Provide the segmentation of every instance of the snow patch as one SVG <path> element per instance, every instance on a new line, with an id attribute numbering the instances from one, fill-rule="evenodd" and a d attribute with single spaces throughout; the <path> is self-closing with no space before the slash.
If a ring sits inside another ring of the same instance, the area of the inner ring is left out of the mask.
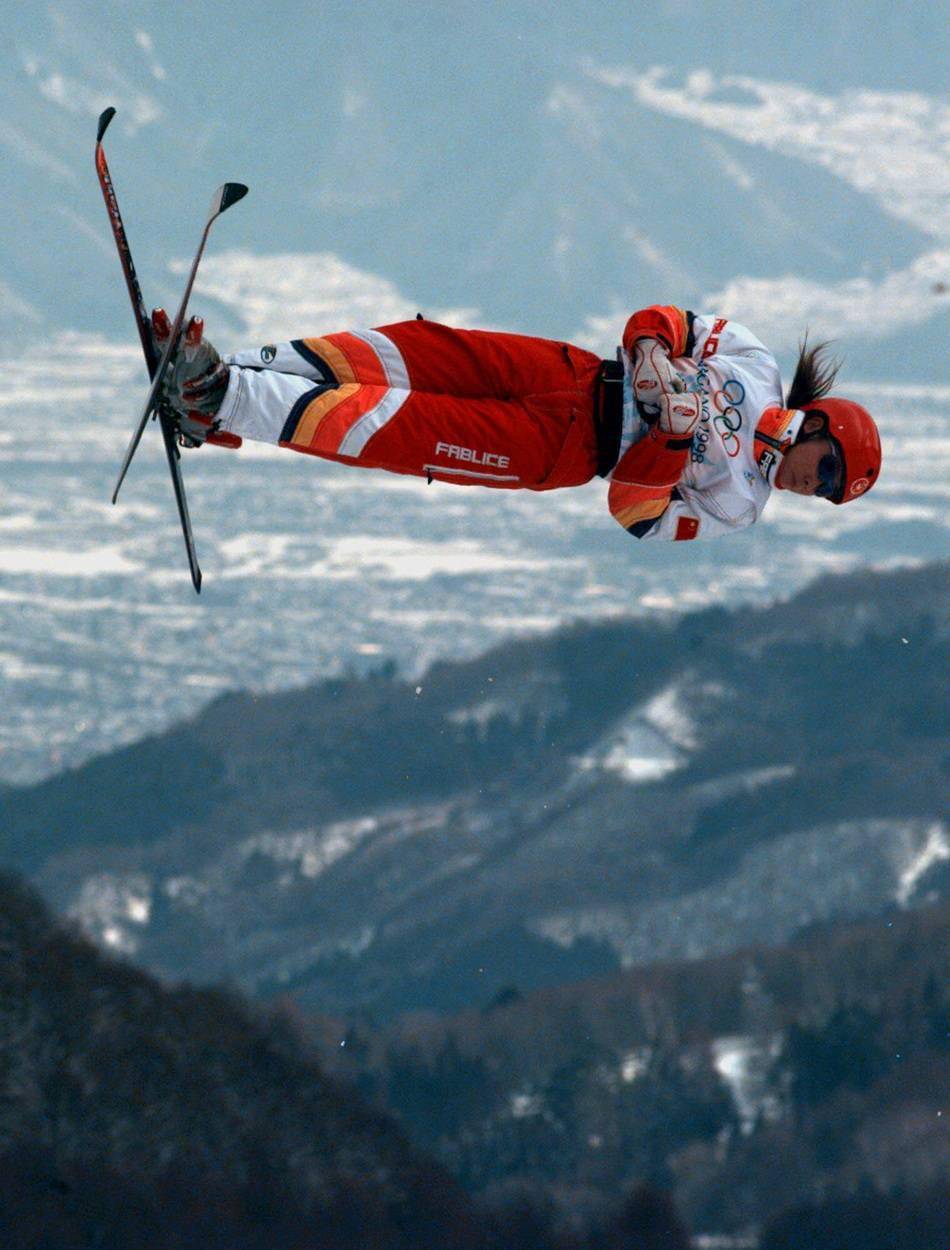
<path id="1" fill-rule="evenodd" d="M 599 769 L 617 774 L 625 780 L 634 784 L 660 780 L 683 765 L 686 754 L 697 747 L 698 728 L 688 706 L 697 699 L 718 698 L 724 693 L 721 687 L 712 684 L 696 685 L 680 680 L 670 685 L 636 708 L 586 754 L 573 760 L 575 768 L 582 773 Z"/>
<path id="2" fill-rule="evenodd" d="M 620 1069 L 620 1079 L 625 1084 L 631 1084 L 648 1071 L 653 1052 L 652 1048 L 648 1046 L 642 1046 L 630 1050 L 624 1053 L 621 1058 Z"/>
<path id="3" fill-rule="evenodd" d="M 81 551 L 64 549 L 25 547 L 21 546 L 7 547 L 0 546 L 0 573 L 11 575 L 37 575 L 84 578 L 117 575 L 125 576 L 138 572 L 142 565 L 125 557 L 118 546 L 102 547 Z"/>
<path id="4" fill-rule="evenodd" d="M 750 191 L 754 189 L 756 184 L 753 175 L 733 156 L 720 144 L 710 140 L 706 145 L 707 149 L 713 156 L 719 164 L 723 171 L 741 190 Z"/>
<path id="5" fill-rule="evenodd" d="M 720 802 L 726 798 L 739 794 L 746 794 L 776 782 L 789 779 L 795 775 L 797 769 L 792 765 L 777 765 L 758 769 L 747 770 L 725 775 L 697 786 L 695 792 L 698 799 L 704 803 Z"/>
<path id="6" fill-rule="evenodd" d="M 550 915 L 534 919 L 526 925 L 529 931 L 563 949 L 570 949 L 580 938 L 591 937 L 601 941 L 606 941 L 616 949 L 621 949 L 629 923 L 622 908 L 604 907 L 583 909 L 573 912 Z"/>
<path id="7" fill-rule="evenodd" d="M 405 581 L 423 581 L 438 575 L 462 576 L 513 572 L 535 569 L 538 562 L 534 559 L 495 553 L 480 542 L 463 538 L 454 542 L 423 542 L 407 539 L 357 535 L 341 538 L 332 544 L 326 556 L 300 575 L 348 580 L 361 577 L 369 570 L 384 580 Z"/>
<path id="8" fill-rule="evenodd" d="M 137 951 L 139 943 L 133 928 L 147 926 L 150 920 L 152 905 L 152 886 L 149 878 L 142 874 L 134 874 L 126 876 L 104 873 L 86 879 L 78 897 L 68 913 L 91 938 L 125 955 L 132 955 Z"/>
<path id="9" fill-rule="evenodd" d="M 6 283 L 0 280 L 0 314 L 6 322 L 26 322 L 35 328 L 41 324 L 43 319 L 41 314 L 37 308 L 21 297 Z"/>
<path id="10" fill-rule="evenodd" d="M 693 1237 L 692 1242 L 693 1250 L 757 1250 L 760 1244 L 758 1236 L 752 1235 L 700 1234 Z"/>
<path id="11" fill-rule="evenodd" d="M 681 759 L 664 738 L 643 721 L 641 713 L 635 712 L 631 717 L 584 756 L 575 757 L 572 762 L 576 770 L 582 774 L 599 770 L 615 773 L 630 784 L 639 784 L 659 780 L 681 767 Z"/>
<path id="12" fill-rule="evenodd" d="M 263 855 L 278 863 L 295 865 L 301 876 L 312 879 L 318 876 L 333 864 L 350 853 L 361 841 L 377 830 L 379 822 L 374 818 L 369 817 L 347 821 L 340 821 L 319 830 L 302 831 L 284 834 L 266 833 L 244 840 L 237 849 L 241 861 L 246 862 L 254 855 Z"/>
<path id="13" fill-rule="evenodd" d="M 605 136 L 596 111 L 582 92 L 567 84 L 562 83 L 556 85 L 551 91 L 545 103 L 547 113 L 565 124 L 575 143 L 584 148 L 591 148 L 599 146 Z"/>
<path id="14" fill-rule="evenodd" d="M 688 894 L 627 906 L 621 903 L 549 913 L 532 919 L 527 926 L 532 933 L 567 950 L 583 937 L 607 943 L 615 950 L 623 968 L 663 961 L 702 958 L 746 945 L 784 943 L 805 927 L 830 920 L 865 917 L 893 904 L 896 892 L 906 889 L 909 904 L 913 885 L 929 865 L 945 858 L 946 838 L 941 825 L 939 835 L 932 824 L 917 820 L 865 820 L 822 825 L 749 849 L 730 876 L 711 887 Z"/>
<path id="15" fill-rule="evenodd" d="M 738 276 L 721 289 L 704 295 L 702 305 L 753 326 L 774 350 L 793 349 L 802 325 L 807 324 L 816 338 L 889 337 L 900 328 L 922 324 L 950 303 L 950 108 L 943 100 L 912 92 L 847 91 L 838 96 L 825 96 L 797 84 L 760 80 L 745 76 L 718 76 L 708 68 L 690 72 L 680 86 L 670 82 L 666 68 L 609 68 L 590 63 L 585 70 L 592 79 L 611 90 L 629 92 L 640 105 L 754 146 L 764 147 L 821 167 L 876 201 L 885 213 L 909 223 L 941 244 L 879 282 L 862 276 L 829 285 L 806 280 L 793 273 L 778 277 Z M 755 189 L 752 177 L 721 145 L 710 140 L 707 147 L 729 178 L 746 191 Z M 615 338 L 614 317 L 589 317 L 582 335 L 603 351 Z M 879 315 L 882 306 L 889 310 L 886 320 Z"/>
<path id="16" fill-rule="evenodd" d="M 658 754 L 646 754 L 643 739 L 635 734 L 629 734 L 616 744 L 603 758 L 599 765 L 606 771 L 614 772 L 632 784 L 644 784 L 660 780 L 681 767 L 681 761 L 673 756 L 666 757 Z"/>
<path id="17" fill-rule="evenodd" d="M 194 907 L 209 893 L 210 885 L 195 876 L 183 875 L 167 879 L 163 884 L 162 889 L 168 899 L 187 907 Z"/>
<path id="18" fill-rule="evenodd" d="M 885 212 L 908 222 L 926 234 L 946 241 L 950 236 L 950 107 L 943 100 L 920 93 L 849 90 L 837 96 L 824 96 L 801 85 L 734 75 L 718 76 L 708 69 L 691 72 L 682 86 L 670 85 L 666 68 L 655 66 L 643 71 L 624 67 L 608 68 L 588 64 L 587 75 L 609 88 L 630 92 L 643 106 L 727 135 L 749 145 L 765 147 L 820 166 L 877 201 Z"/>
<path id="19" fill-rule="evenodd" d="M 684 750 L 693 750 L 697 744 L 695 722 L 689 714 L 682 685 L 675 683 L 648 701 L 643 710 L 643 718 L 674 745 Z M 717 687 L 712 693 L 718 693 Z"/>
<path id="20" fill-rule="evenodd" d="M 354 931 L 313 944 L 304 949 L 282 959 L 272 972 L 268 970 L 264 977 L 273 976 L 278 982 L 285 984 L 300 976 L 326 958 L 333 958 L 341 953 L 356 958 L 367 950 L 372 944 L 375 938 L 375 928 L 370 925 L 364 925 Z"/>
<path id="21" fill-rule="evenodd" d="M 51 208 L 60 216 L 75 230 L 89 240 L 104 255 L 114 258 L 115 254 L 115 246 L 104 230 L 90 223 L 71 207 L 65 204 L 54 204 Z"/>
<path id="22" fill-rule="evenodd" d="M 816 338 L 836 338 L 853 335 L 865 338 L 887 338 L 901 328 L 922 324 L 950 304 L 950 251 L 942 247 L 923 254 L 903 270 L 894 271 L 878 282 L 862 277 L 826 284 L 804 279 L 793 273 L 778 277 L 738 276 L 719 289 L 702 294 L 700 305 L 751 326 L 776 351 L 795 349 L 801 326 L 808 324 Z M 629 310 L 612 309 L 606 314 L 590 314 L 573 336 L 579 343 L 605 355 L 611 354 Z M 881 306 L 889 308 L 886 320 L 878 315 Z M 935 392 L 946 389 L 936 385 Z"/>
<path id="23" fill-rule="evenodd" d="M 10 150 L 16 158 L 45 172 L 58 180 L 74 183 L 78 181 L 75 171 L 51 154 L 31 137 L 12 124 L 5 122 L 0 131 L 0 143 Z"/>
<path id="24" fill-rule="evenodd" d="M 898 903 L 902 908 L 908 907 L 919 881 L 931 867 L 950 858 L 950 844 L 945 826 L 941 823 L 936 823 L 928 830 L 924 842 L 908 848 L 908 854 L 903 866 L 899 871 L 897 890 L 895 896 Z"/>
<path id="25" fill-rule="evenodd" d="M 783 1048 L 782 1034 L 776 1034 L 764 1039 L 747 1035 L 724 1036 L 713 1040 L 711 1048 L 714 1067 L 730 1091 L 743 1135 L 751 1134 L 760 1120 L 775 1121 L 782 1116 L 782 1102 L 770 1084 L 770 1073 Z"/>
<path id="26" fill-rule="evenodd" d="M 0 652 L 0 671 L 5 679 L 9 681 L 31 681 L 52 684 L 59 676 L 61 671 L 58 666 L 40 663 L 31 663 L 18 654 L 9 652 Z"/>
<path id="27" fill-rule="evenodd" d="M 154 41 L 151 35 L 143 30 L 136 30 L 135 35 L 135 41 L 144 54 L 149 64 L 149 69 L 155 81 L 164 81 L 167 75 L 164 67 L 155 56 Z"/>
<path id="28" fill-rule="evenodd" d="M 448 714 L 447 719 L 450 723 L 461 726 L 474 725 L 480 733 L 484 733 L 491 721 L 501 716 L 505 716 L 514 720 L 518 712 L 516 706 L 508 701 L 497 698 L 488 699 L 466 708 L 456 710 Z"/>
<path id="29" fill-rule="evenodd" d="M 531 1118 L 541 1114 L 543 1107 L 543 1100 L 540 1095 L 530 1092 L 514 1092 L 509 1097 L 509 1112 L 512 1118 L 517 1120 Z"/>

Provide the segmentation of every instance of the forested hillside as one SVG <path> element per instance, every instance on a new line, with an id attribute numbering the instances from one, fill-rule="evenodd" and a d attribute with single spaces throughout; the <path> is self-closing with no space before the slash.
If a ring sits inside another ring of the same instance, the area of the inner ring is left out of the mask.
<path id="1" fill-rule="evenodd" d="M 57 910 L 76 916 L 91 935 L 165 976 L 214 981 L 226 977 L 258 996 L 289 993 L 322 1012 L 363 1008 L 383 1017 L 414 1008 L 456 1009 L 490 1002 L 501 989 L 560 983 L 626 966 L 720 953 L 759 942 L 781 944 L 807 926 L 916 906 L 946 888 L 947 712 L 938 676 L 948 668 L 946 565 L 824 578 L 788 602 L 757 610 L 705 611 L 674 619 L 580 624 L 540 639 L 512 641 L 473 661 L 435 664 L 421 679 L 405 681 L 392 666 L 275 695 L 233 694 L 217 699 L 197 719 L 32 787 L 0 792 L 0 862 L 30 874 Z"/>
<path id="2" fill-rule="evenodd" d="M 107 957 L 54 924 L 34 892 L 8 878 L 0 881 L 0 1060 L 4 1094 L 0 1107 L 0 1239 L 5 1247 L 118 1247 L 140 1250 L 201 1245 L 203 1250 L 287 1246 L 325 1250 L 475 1246 L 479 1227 L 471 1204 L 444 1171 L 416 1151 L 385 1115 L 367 1109 L 353 1092 L 326 1075 L 278 1017 L 261 1017 L 228 992 L 162 988 L 142 973 Z"/>
<path id="3" fill-rule="evenodd" d="M 361 1024 L 308 1020 L 289 1005 L 264 1013 L 226 992 L 163 987 L 54 924 L 33 891 L 8 877 L 0 880 L 0 1237 L 6 1250 L 37 1250 L 38 1246 L 143 1250 L 296 1247 L 306 1250 L 615 1250 L 688 1250 L 687 1228 L 735 1232 L 763 1226 L 762 1250 L 938 1250 L 948 1155 L 942 1100 L 950 1073 L 944 908 L 813 938 L 787 951 L 760 951 L 693 966 L 668 966 L 522 997 L 513 989 L 490 1008 L 447 1020 L 407 1019 L 385 1034 Z"/>
<path id="4" fill-rule="evenodd" d="M 856 1231 L 876 1223 L 854 1198 L 881 1194 L 937 1221 L 950 1164 L 946 1095 L 950 1082 L 950 903 L 869 923 L 823 928 L 787 948 L 748 950 L 718 959 L 657 966 L 523 995 L 512 986 L 486 1008 L 445 1018 L 417 1014 L 380 1031 L 358 1020 L 347 1025 L 315 1024 L 314 1036 L 331 1068 L 352 1077 L 366 1096 L 399 1116 L 412 1135 L 475 1192 L 496 1198 L 517 1182 L 576 1211 L 597 1211 L 640 1178 L 651 1177 L 669 1187 L 693 1229 L 741 1232 L 774 1224 L 791 1236 L 786 1210 L 833 1196 L 850 1212 L 856 1237 L 827 1244 L 837 1250 L 867 1250 Z M 935 1250 L 939 1240 L 907 1241 L 920 1250 Z M 826 1244 L 776 1240 L 775 1246 Z"/>
<path id="5" fill-rule="evenodd" d="M 626 1198 L 617 1193 L 597 1219 L 569 1227 L 519 1189 L 501 1196 L 493 1209 L 477 1203 L 445 1169 L 419 1150 L 383 1111 L 371 1109 L 350 1083 L 327 1075 L 296 1015 L 256 1009 L 232 992 L 167 987 L 96 949 L 52 920 L 34 891 L 10 876 L 0 879 L 0 1240 L 4 1250 L 269 1250 L 521 1250 L 628 1250 L 631 1236 L 646 1250 L 688 1250 L 688 1234 L 665 1193 L 640 1183 Z"/>

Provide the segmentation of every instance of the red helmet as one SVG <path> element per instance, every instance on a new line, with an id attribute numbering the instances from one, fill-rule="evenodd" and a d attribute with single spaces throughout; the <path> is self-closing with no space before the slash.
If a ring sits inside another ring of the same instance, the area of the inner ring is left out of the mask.
<path id="1" fill-rule="evenodd" d="M 839 398 L 827 397 L 803 406 L 802 411 L 823 414 L 827 421 L 826 435 L 834 442 L 843 466 L 840 481 L 834 494 L 829 497 L 836 504 L 845 503 L 866 493 L 877 480 L 882 460 L 880 437 L 875 423 L 869 412 L 857 402 Z"/>

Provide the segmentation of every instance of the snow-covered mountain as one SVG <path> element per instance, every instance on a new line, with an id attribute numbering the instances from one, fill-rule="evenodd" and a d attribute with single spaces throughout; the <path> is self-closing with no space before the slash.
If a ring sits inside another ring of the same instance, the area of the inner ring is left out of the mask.
<path id="1" fill-rule="evenodd" d="M 120 110 L 108 140 L 113 170 L 148 299 L 175 304 L 180 280 L 173 263 L 192 251 L 211 188 L 229 177 L 248 181 L 253 193 L 221 230 L 201 293 L 213 325 L 237 342 L 385 321 L 423 308 L 433 316 L 580 339 L 609 352 L 630 307 L 660 299 L 713 309 L 746 321 L 788 355 L 805 323 L 843 339 L 854 371 L 873 378 L 923 377 L 935 367 L 933 345 L 947 334 L 950 240 L 946 32 L 922 0 L 896 13 L 887 4 L 719 5 L 708 1 L 633 8 L 618 1 L 550 9 L 529 1 L 446 10 L 385 0 L 365 5 L 212 3 L 174 19 L 153 0 L 96 5 L 61 0 L 22 10 L 0 57 L 0 164 L 7 206 L 0 232 L 0 347 L 74 328 L 128 337 L 128 315 L 92 166 L 95 118 L 108 103 Z"/>
<path id="2" fill-rule="evenodd" d="M 536 986 L 612 969 L 783 942 L 807 926 L 921 905 L 944 890 L 950 850 L 946 829 L 945 720 L 934 675 L 947 666 L 946 565 L 917 570 L 824 579 L 785 605 L 727 613 L 714 608 L 675 622 L 610 621 L 503 646 L 467 664 L 440 662 L 415 681 L 386 672 L 269 696 L 225 695 L 196 719 L 30 788 L 2 790 L 1 862 L 32 873 L 58 910 L 71 912 L 101 941 L 172 977 L 231 979 L 261 995 L 288 992 L 323 1010 L 396 1012 L 410 1007 L 484 1004 L 505 985 Z"/>

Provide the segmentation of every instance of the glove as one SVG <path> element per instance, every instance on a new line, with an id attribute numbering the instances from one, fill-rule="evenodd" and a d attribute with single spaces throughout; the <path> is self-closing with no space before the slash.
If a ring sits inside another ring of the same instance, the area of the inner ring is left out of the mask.
<path id="1" fill-rule="evenodd" d="M 213 345 L 203 339 L 204 320 L 193 316 L 186 325 L 178 353 L 166 372 L 162 390 L 163 398 L 173 411 L 177 420 L 179 444 L 190 449 L 206 443 L 238 449 L 243 443 L 239 436 L 220 430 L 215 417 L 227 390 L 229 373 Z M 159 354 L 164 352 L 172 328 L 164 308 L 153 309 L 150 326 L 154 345 Z"/>
<path id="2" fill-rule="evenodd" d="M 226 394 L 229 378 L 228 369 L 211 343 L 203 339 L 204 322 L 201 318 L 193 316 L 188 322 L 182 336 L 180 349 L 166 372 L 162 390 L 163 398 L 173 410 L 178 421 L 180 443 L 186 447 L 197 447 L 205 442 L 235 448 L 242 446 L 241 437 L 219 430 L 214 418 Z M 171 325 L 164 310 L 158 307 L 151 314 L 151 331 L 156 350 L 163 352 L 171 332 Z"/>
<path id="3" fill-rule="evenodd" d="M 683 380 L 672 366 L 668 351 L 660 341 L 654 338 L 642 338 L 636 342 L 633 350 L 632 373 L 633 394 L 638 413 L 644 421 L 652 425 L 659 419 L 662 399 L 666 396 L 682 392 L 686 388 Z"/>
<path id="4" fill-rule="evenodd" d="M 661 396 L 658 406 L 658 414 L 655 427 L 658 431 L 675 439 L 685 439 L 690 438 L 702 412 L 700 395 L 692 392 L 685 392 Z"/>
<path id="5" fill-rule="evenodd" d="M 201 318 L 193 316 L 185 327 L 179 351 L 167 370 L 163 386 L 163 396 L 178 415 L 193 411 L 212 418 L 216 414 L 227 389 L 229 372 L 211 343 L 203 339 L 204 322 Z M 172 329 L 166 313 L 161 308 L 153 310 L 151 321 L 153 339 L 158 350 L 163 352 Z"/>

